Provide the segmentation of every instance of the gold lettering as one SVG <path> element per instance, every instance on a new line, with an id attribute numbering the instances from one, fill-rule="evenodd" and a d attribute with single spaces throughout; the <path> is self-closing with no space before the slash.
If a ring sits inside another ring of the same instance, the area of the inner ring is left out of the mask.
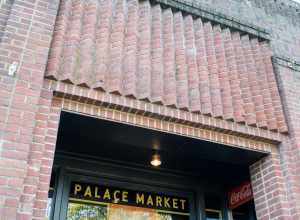
<path id="1" fill-rule="evenodd" d="M 82 190 L 82 188 L 80 184 L 79 184 L 75 184 L 74 191 L 74 195 L 78 195 L 76 194 Z"/>
<path id="2" fill-rule="evenodd" d="M 118 201 L 121 199 L 117 198 L 117 194 L 120 194 L 120 191 L 119 190 L 115 190 L 113 194 L 114 198 L 114 203 L 120 202 Z"/>
<path id="3" fill-rule="evenodd" d="M 84 186 L 81 185 L 76 183 L 73 188 L 73 192 L 74 196 L 79 195 L 79 194 L 84 197 L 88 197 L 98 199 L 103 198 L 103 200 L 114 200 L 109 202 L 119 203 L 121 201 L 128 204 L 128 200 L 129 192 L 125 190 L 119 190 L 109 191 L 112 189 L 106 188 L 103 195 L 101 191 L 102 188 L 98 186 L 92 186 L 88 185 Z M 155 206 L 158 208 L 164 208 L 169 209 L 167 208 L 180 209 L 185 210 L 187 205 L 187 200 L 183 199 L 168 197 L 156 195 L 147 194 L 136 192 L 136 204 L 139 205 L 139 204 L 144 205 L 151 206 Z"/>
<path id="4" fill-rule="evenodd" d="M 149 205 L 153 206 L 153 200 L 151 196 L 152 195 L 149 195 L 147 201 L 147 205 Z"/>
<path id="5" fill-rule="evenodd" d="M 160 196 L 156 196 L 156 206 L 158 207 L 162 207 L 162 198 Z"/>
<path id="6" fill-rule="evenodd" d="M 94 197 L 96 198 L 100 198 L 100 195 L 98 193 L 98 187 L 96 185 L 95 189 L 95 193 Z"/>
<path id="7" fill-rule="evenodd" d="M 103 199 L 107 199 L 110 200 L 111 198 L 110 194 L 109 189 L 106 189 L 104 195 L 103 194 Z"/>
<path id="8" fill-rule="evenodd" d="M 138 193 L 136 193 L 136 204 L 140 204 L 138 203 L 144 204 L 144 194 L 141 194 L 141 195 Z"/>
<path id="9" fill-rule="evenodd" d="M 182 210 L 186 209 L 185 208 L 185 204 L 186 200 L 180 199 Z"/>
<path id="10" fill-rule="evenodd" d="M 169 203 L 170 198 L 164 197 L 164 208 L 170 208 L 170 204 Z"/>
<path id="11" fill-rule="evenodd" d="M 88 196 L 91 197 L 92 197 L 92 195 L 90 186 L 87 186 L 86 191 L 85 189 L 84 197 Z"/>
<path id="12" fill-rule="evenodd" d="M 178 209 L 178 199 L 177 198 L 173 198 L 173 207 L 174 209 Z"/>
<path id="13" fill-rule="evenodd" d="M 126 191 L 122 191 L 122 202 L 128 202 L 128 192 Z"/>

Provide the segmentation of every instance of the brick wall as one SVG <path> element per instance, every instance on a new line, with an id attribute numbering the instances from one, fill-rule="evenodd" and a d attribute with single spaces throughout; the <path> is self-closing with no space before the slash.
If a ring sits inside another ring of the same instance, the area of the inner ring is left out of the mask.
<path id="1" fill-rule="evenodd" d="M 292 219 L 291 210 L 294 205 L 291 201 L 296 201 L 294 200 L 288 200 L 293 198 L 287 194 L 288 187 L 286 182 L 284 176 L 283 170 L 281 169 L 279 152 L 275 150 L 272 154 L 258 162 L 254 164 L 250 167 L 251 180 L 255 204 L 257 218 L 262 220 L 266 219 Z M 296 215 L 294 219 L 297 219 Z"/>
<path id="2" fill-rule="evenodd" d="M 13 0 L 1 0 L 0 3 L 0 42 L 1 40 L 3 35 L 7 22 L 9 15 L 11 11 L 11 8 Z"/>
<path id="3" fill-rule="evenodd" d="M 6 21 L 6 26 L 0 30 L 2 36 L 0 44 L 0 120 L 0 213 L 1 219 L 7 220 L 18 219 L 32 219 L 32 215 L 34 206 L 32 201 L 41 186 L 36 179 L 38 178 L 40 164 L 34 160 L 40 154 L 34 154 L 33 149 L 38 149 L 38 144 L 41 140 L 35 135 L 35 132 L 41 132 L 40 128 L 39 119 L 41 116 L 37 113 L 41 110 L 44 103 L 43 95 L 41 92 L 53 27 L 58 7 L 58 1 L 35 0 L 27 1 L 15 0 L 11 6 L 10 13 L 6 13 L 1 19 L 1 25 Z M 8 8 L 10 1 L 1 1 L 1 13 L 4 8 Z M 9 68 L 15 62 L 13 76 L 8 76 Z M 39 152 L 44 152 L 40 148 Z"/>
<path id="4" fill-rule="evenodd" d="M 300 62 L 300 21 L 299 23 L 300 15 L 300 4 L 290 0 L 230 0 L 226 1 L 220 0 L 172 0 L 176 2 L 183 2 L 189 4 L 193 3 L 197 8 L 197 5 L 202 6 L 216 13 L 221 13 L 229 17 L 233 17 L 243 23 L 250 23 L 265 29 L 270 32 L 271 38 L 271 44 L 276 55 L 280 56 L 284 56 Z"/>
<path id="5" fill-rule="evenodd" d="M 154 129 L 159 131 L 212 141 L 222 144 L 232 145 L 231 146 L 263 151 L 270 153 L 270 156 L 258 162 L 251 167 L 251 171 L 253 184 L 253 189 L 258 209 L 258 219 L 290 219 L 290 211 L 289 204 L 286 192 L 287 188 L 283 178 L 283 174 L 280 165 L 280 158 L 278 150 L 275 144 L 268 143 L 248 137 L 241 137 L 237 135 L 227 134 L 219 130 L 214 131 L 207 128 L 199 128 L 199 124 L 192 124 L 186 125 L 177 120 L 171 120 L 167 117 L 158 118 L 153 116 L 148 112 L 146 104 L 138 111 L 128 108 L 120 110 L 116 104 L 116 100 L 121 98 L 115 97 L 111 97 L 104 100 L 101 99 L 87 100 L 83 97 L 77 96 L 76 90 L 82 90 L 76 86 L 73 91 L 63 97 L 62 93 L 58 94 L 54 97 L 50 107 L 50 118 L 43 120 L 50 120 L 48 132 L 45 138 L 51 141 L 46 144 L 44 159 L 48 161 L 40 175 L 48 176 L 49 164 L 52 164 L 53 156 L 55 149 L 55 142 L 59 119 L 60 111 L 64 110 L 79 113 L 106 120 L 129 124 L 141 127 Z M 53 91 L 53 83 L 46 80 L 45 87 L 45 91 Z M 41 203 L 47 201 L 46 188 L 44 192 L 38 199 Z M 39 213 L 44 213 L 46 206 L 41 205 L 38 209 Z M 105 98 L 105 93 L 102 92 Z M 96 96 L 101 98 L 101 95 Z"/>
<path id="6" fill-rule="evenodd" d="M 96 90 L 101 90 L 150 102 L 207 115 L 274 131 L 288 132 L 284 118 L 271 62 L 271 54 L 269 44 L 266 40 L 237 31 L 231 28 L 212 23 L 171 9 L 175 6 L 163 7 L 159 4 L 152 4 L 148 1 L 131 0 L 127 1 L 70 1 L 62 0 L 53 36 L 46 77 L 55 80 L 61 81 Z"/>
<path id="7" fill-rule="evenodd" d="M 151 105 L 142 100 L 134 101 L 128 97 L 122 98 L 115 94 L 105 96 L 96 91 L 90 92 L 77 86 L 72 85 L 56 84 L 49 87 L 49 82 L 43 79 L 45 72 L 59 0 L 32 0 L 28 1 L 16 0 L 2 0 L 0 4 L 0 185 L 0 212 L 1 220 L 28 219 L 43 219 L 45 211 L 49 181 L 55 148 L 56 136 L 60 110 L 69 106 L 69 110 L 78 112 L 88 110 L 90 114 L 97 112 L 118 121 L 125 115 L 124 111 L 132 105 L 134 114 L 138 116 L 135 122 L 139 122 L 146 127 L 152 126 L 153 118 L 162 121 L 166 120 L 169 132 L 177 132 L 175 124 L 179 122 L 179 132 L 189 136 L 193 136 L 199 127 L 208 128 L 209 132 L 205 130 L 199 132 L 199 138 L 204 138 L 208 134 L 211 139 L 222 143 L 254 149 L 258 146 L 271 153 L 269 157 L 251 166 L 251 173 L 258 219 L 299 219 L 300 213 L 300 188 L 299 184 L 300 180 L 299 160 L 300 150 L 299 129 L 300 95 L 298 89 L 300 83 L 298 65 L 286 60 L 284 66 L 275 64 L 280 94 L 282 99 L 290 133 L 286 135 L 255 127 L 251 127 L 233 122 L 201 115 L 195 116 L 187 112 L 183 109 L 179 111 L 165 106 L 158 108 L 156 104 Z M 229 18 L 233 16 L 239 21 L 246 21 L 270 30 L 271 45 L 277 56 L 283 56 L 296 60 L 300 60 L 300 49 L 299 6 L 288 1 L 275 1 L 241 0 L 230 0 L 225 2 L 221 0 L 198 0 L 193 6 L 204 5 L 214 13 L 221 12 Z M 71 97 L 77 101 L 64 101 L 52 97 L 54 89 L 57 96 Z M 106 103 L 113 111 L 97 107 L 98 103 Z M 91 102 L 91 94 L 95 95 L 92 105 L 83 104 Z M 14 76 L 7 76 L 10 69 Z M 282 142 L 278 147 L 273 146 L 277 142 Z M 126 120 L 131 120 L 131 116 L 126 116 Z M 184 1 L 171 1 L 179 4 Z M 196 126 L 195 130 L 188 128 Z M 184 2 L 190 4 L 191 0 Z M 127 99 L 130 100 L 127 107 Z M 157 119 L 157 115 L 162 116 Z"/>
<path id="8" fill-rule="evenodd" d="M 172 2 L 177 4 L 184 3 L 185 7 L 191 5 L 195 7 L 203 7 L 208 11 L 212 13 L 218 14 L 228 19 L 232 17 L 236 21 L 250 25 L 254 25 L 266 29 L 270 34 L 270 42 L 275 55 L 274 64 L 276 71 L 278 86 L 283 103 L 290 133 L 287 141 L 283 141 L 279 147 L 280 153 L 280 162 L 282 177 L 286 184 L 286 196 L 290 204 L 286 203 L 290 208 L 284 207 L 290 209 L 290 213 L 286 213 L 282 215 L 286 218 L 300 219 L 299 203 L 300 199 L 299 194 L 300 190 L 299 177 L 299 161 L 300 148 L 299 147 L 299 118 L 300 110 L 299 89 L 300 63 L 300 5 L 292 1 L 278 0 L 268 0 L 264 1 L 256 0 L 231 0 L 227 1 L 217 0 L 210 0 L 206 1 L 200 0 L 195 1 L 187 0 L 163 1 L 168 3 Z M 274 219 L 270 215 L 266 214 L 265 219 Z M 268 202 L 263 205 L 269 207 Z M 256 208 L 261 209 L 260 205 Z"/>
<path id="9" fill-rule="evenodd" d="M 299 89 L 300 83 L 300 71 L 291 68 L 287 65 L 282 65 L 276 64 L 276 71 L 278 79 L 279 86 L 282 97 L 283 103 L 285 107 L 286 117 L 288 121 L 290 133 L 289 138 L 289 144 L 282 144 L 280 149 L 285 158 L 288 160 L 287 166 L 283 168 L 285 168 L 287 174 L 290 174 L 289 181 L 293 187 L 294 195 L 295 202 L 297 205 L 293 211 L 294 215 L 297 212 L 299 217 L 300 209 L 300 203 L 299 205 L 300 197 L 300 134 L 300 93 Z"/>

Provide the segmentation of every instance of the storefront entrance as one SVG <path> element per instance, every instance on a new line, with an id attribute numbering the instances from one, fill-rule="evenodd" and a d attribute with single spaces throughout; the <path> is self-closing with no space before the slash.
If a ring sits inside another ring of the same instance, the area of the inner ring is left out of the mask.
<path id="1" fill-rule="evenodd" d="M 180 136 L 112 122 L 66 112 L 63 112 L 61 118 L 49 196 L 48 219 L 53 220 L 172 220 L 224 220 L 228 219 L 239 220 L 255 220 L 253 200 L 234 210 L 229 210 L 227 195 L 230 189 L 242 182 L 249 179 L 248 166 L 265 155 L 260 152 L 248 151 Z M 161 157 L 162 163 L 160 167 L 153 167 L 150 163 L 152 152 L 158 152 Z"/>

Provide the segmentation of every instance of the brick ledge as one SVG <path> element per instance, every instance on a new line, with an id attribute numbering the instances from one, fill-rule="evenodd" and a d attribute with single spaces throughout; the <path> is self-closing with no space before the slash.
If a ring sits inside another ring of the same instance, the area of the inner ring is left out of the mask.
<path id="1" fill-rule="evenodd" d="M 300 62 L 287 57 L 281 56 L 273 56 L 272 58 L 273 62 L 281 66 L 289 68 L 296 71 L 300 72 Z"/>
<path id="2" fill-rule="evenodd" d="M 54 92 L 54 96 L 64 98 L 83 103 L 91 104 L 121 111 L 163 120 L 176 123 L 179 123 L 183 125 L 208 129 L 216 131 L 221 131 L 224 133 L 252 139 L 253 140 L 258 140 L 274 144 L 278 144 L 284 140 L 287 136 L 278 132 L 275 132 L 245 125 L 222 119 L 190 112 L 144 101 L 118 95 L 90 89 L 57 81 L 49 80 L 45 79 L 45 85 Z"/>
<path id="3" fill-rule="evenodd" d="M 203 128 L 165 120 L 148 116 L 111 108 L 111 107 L 101 105 L 97 106 L 91 103 L 81 103 L 83 102 L 60 97 L 54 97 L 54 105 L 60 107 L 62 111 L 73 112 L 71 113 L 81 114 L 102 119 L 131 125 L 159 131 L 188 137 L 207 141 L 217 143 L 231 147 L 239 148 L 253 151 L 262 152 L 267 154 L 275 152 L 277 148 L 275 144 L 270 143 L 258 140 L 255 140 L 231 134 L 222 133 L 221 131 L 211 130 L 207 128 Z"/>
<path id="4" fill-rule="evenodd" d="M 266 29 L 250 23 L 245 21 L 242 21 L 234 17 L 226 15 L 196 2 L 192 3 L 192 4 L 183 0 L 155 0 L 153 1 L 161 4 L 164 5 L 198 16 L 208 20 L 216 22 L 229 27 L 232 28 L 239 30 L 246 33 L 260 38 L 266 40 L 270 40 L 270 33 L 271 32 Z"/>

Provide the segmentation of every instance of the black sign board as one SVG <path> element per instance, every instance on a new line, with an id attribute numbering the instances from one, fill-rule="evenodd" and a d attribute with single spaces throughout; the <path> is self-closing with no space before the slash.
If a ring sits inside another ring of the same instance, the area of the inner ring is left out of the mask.
<path id="1" fill-rule="evenodd" d="M 92 201 L 100 203 L 111 203 L 123 205 L 127 205 L 154 209 L 172 213 L 180 215 L 189 215 L 189 202 L 187 198 L 166 195 L 161 193 L 151 193 L 147 192 L 130 190 L 121 188 L 86 183 L 72 182 L 70 192 L 70 199 L 74 201 Z"/>

